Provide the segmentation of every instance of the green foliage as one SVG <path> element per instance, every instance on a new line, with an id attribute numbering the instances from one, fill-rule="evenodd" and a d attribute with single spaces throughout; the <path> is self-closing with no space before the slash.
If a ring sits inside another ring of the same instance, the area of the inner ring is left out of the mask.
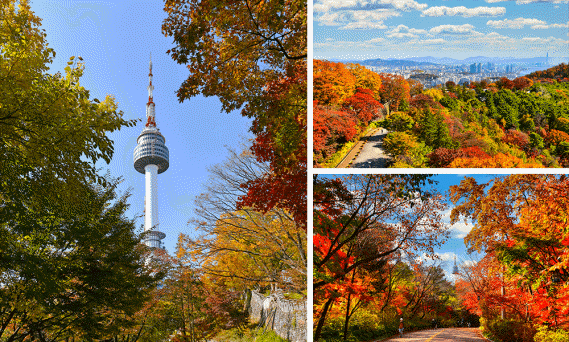
<path id="1" fill-rule="evenodd" d="M 487 328 L 489 333 L 497 340 L 503 342 L 532 342 L 535 334 L 535 330 L 530 323 L 508 319 L 503 320 L 497 319 L 487 322 Z"/>
<path id="2" fill-rule="evenodd" d="M 389 117 L 384 121 L 385 127 L 393 131 L 397 131 L 402 132 L 410 130 L 413 126 L 415 122 L 407 113 L 399 111 L 400 112 L 395 112 L 391 113 Z"/>
<path id="3" fill-rule="evenodd" d="M 428 109 L 422 113 L 421 117 L 418 123 L 419 135 L 420 139 L 427 145 L 434 149 L 441 148 L 455 148 L 457 144 L 451 139 L 448 127 L 445 123 L 443 115 L 440 112 L 436 113 L 432 113 L 430 109 Z"/>
<path id="4" fill-rule="evenodd" d="M 0 267 L 4 276 L 0 293 L 0 306 L 6 315 L 1 318 L 9 328 L 2 337 L 17 339 L 40 334 L 46 338 L 60 335 L 99 338 L 111 336 L 134 323 L 128 318 L 139 310 L 148 298 L 148 294 L 163 275 L 159 272 L 154 274 L 144 266 L 144 248 L 140 245 L 141 237 L 135 233 L 134 221 L 125 218 L 127 195 L 116 198 L 115 189 L 118 182 L 110 182 L 107 188 L 94 187 L 77 181 L 46 184 L 39 177 L 29 189 L 38 193 L 25 201 L 17 214 L 1 224 L 0 244 L 10 247 L 3 249 Z"/>
<path id="5" fill-rule="evenodd" d="M 533 132 L 529 134 L 530 140 L 530 145 L 532 148 L 543 149 L 544 147 L 544 141 L 542 137 L 538 134 L 534 132 Z"/>
<path id="6" fill-rule="evenodd" d="M 540 326 L 537 333 L 534 337 L 534 342 L 569 342 L 569 331 L 561 329 L 555 330 L 550 330 L 545 326 Z"/>
<path id="7" fill-rule="evenodd" d="M 354 316 L 350 322 L 347 341 L 351 342 L 368 341 L 389 337 L 397 333 L 397 323 L 395 317 L 387 322 L 383 322 L 379 316 L 375 314 L 370 310 L 360 310 L 355 313 Z M 344 320 L 342 316 L 329 319 L 323 330 L 320 341 L 325 342 L 329 342 L 344 341 L 340 332 L 343 332 L 344 326 Z"/>
<path id="8" fill-rule="evenodd" d="M 144 251 L 140 246 L 141 237 L 135 231 L 134 221 L 125 217 L 127 195 L 118 197 L 115 192 L 118 182 L 97 173 L 95 163 L 100 160 L 110 162 L 114 146 L 107 134 L 123 127 L 133 126 L 136 122 L 124 120 L 112 96 L 108 96 L 102 101 L 90 98 L 90 92 L 79 84 L 85 68 L 81 57 L 71 57 L 63 75 L 46 73 L 56 53 L 47 47 L 46 36 L 39 28 L 41 20 L 32 13 L 27 1 L 1 0 L 0 6 L 0 156 L 0 243 L 3 247 L 0 253 L 0 317 L 2 321 L 1 340 L 24 339 L 47 340 L 69 336 L 96 338 L 112 336 L 122 328 L 133 324 L 128 317 L 141 308 L 149 291 L 161 277 L 161 273 L 151 274 L 144 266 Z"/>

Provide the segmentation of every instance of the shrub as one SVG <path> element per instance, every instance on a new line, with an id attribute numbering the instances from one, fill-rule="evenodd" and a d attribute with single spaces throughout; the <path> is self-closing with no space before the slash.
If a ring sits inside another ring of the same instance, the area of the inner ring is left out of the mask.
<path id="1" fill-rule="evenodd" d="M 387 135 L 384 140 L 384 146 L 387 152 L 391 154 L 396 161 L 394 165 L 396 167 L 425 167 L 428 160 L 427 155 L 432 151 L 430 147 L 426 146 L 424 143 L 418 142 L 416 137 L 402 132 L 392 132 Z"/>
<path id="2" fill-rule="evenodd" d="M 387 119 L 383 121 L 387 128 L 393 131 L 398 131 L 402 132 L 405 131 L 410 130 L 415 122 L 409 115 L 404 112 L 393 112 Z"/>
<path id="3" fill-rule="evenodd" d="M 540 326 L 537 333 L 534 337 L 534 342 L 569 342 L 569 331 L 560 329 L 558 330 L 549 330 L 544 326 Z"/>
<path id="4" fill-rule="evenodd" d="M 501 140 L 506 143 L 512 145 L 519 147 L 521 149 L 526 149 L 530 143 L 530 139 L 528 135 L 524 133 L 514 129 L 509 129 L 506 133 L 502 138 Z"/>
<path id="5" fill-rule="evenodd" d="M 443 168 L 447 167 L 457 158 L 465 157 L 466 156 L 464 152 L 457 149 L 439 148 L 435 150 L 435 151 L 428 155 L 430 167 L 434 167 Z"/>
<path id="6" fill-rule="evenodd" d="M 533 336 L 535 335 L 536 331 L 531 324 L 531 323 L 514 320 L 506 319 L 504 320 L 498 319 L 491 321 L 489 321 L 487 326 L 490 333 L 496 338 L 503 342 L 533 342 Z"/>

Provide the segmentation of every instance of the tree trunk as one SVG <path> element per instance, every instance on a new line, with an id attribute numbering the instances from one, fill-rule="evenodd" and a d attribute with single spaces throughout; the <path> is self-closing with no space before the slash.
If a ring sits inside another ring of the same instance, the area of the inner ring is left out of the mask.
<path id="1" fill-rule="evenodd" d="M 325 321 L 326 315 L 330 308 L 333 301 L 333 298 L 331 298 L 325 303 L 321 316 L 318 321 L 316 330 L 314 334 L 314 342 L 318 342 L 324 322 Z"/>
<path id="2" fill-rule="evenodd" d="M 343 340 L 346 341 L 347 341 L 348 326 L 349 324 L 350 314 L 351 296 L 351 294 L 348 294 L 346 311 L 345 315 L 344 330 Z"/>

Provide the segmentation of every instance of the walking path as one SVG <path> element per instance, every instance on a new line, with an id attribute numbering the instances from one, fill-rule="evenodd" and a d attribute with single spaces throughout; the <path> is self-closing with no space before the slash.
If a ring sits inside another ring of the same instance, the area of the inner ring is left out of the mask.
<path id="1" fill-rule="evenodd" d="M 489 341 L 480 335 L 479 328 L 448 328 L 444 329 L 438 329 L 417 331 L 417 332 L 404 333 L 403 338 L 397 337 L 383 341 L 396 342 L 409 342 L 413 341 L 418 342 L 471 342 L 480 342 Z"/>
<path id="2" fill-rule="evenodd" d="M 376 128 L 361 138 L 355 146 L 348 153 L 341 163 L 335 167 L 340 168 L 386 168 L 388 162 L 391 158 L 383 149 L 383 138 L 387 135 L 388 130 L 381 128 Z"/>
<path id="3" fill-rule="evenodd" d="M 386 168 L 388 161 L 392 158 L 383 150 L 383 140 L 389 131 L 380 127 L 371 136 L 367 137 L 367 141 L 356 158 L 355 158 L 350 167 L 353 168 Z"/>

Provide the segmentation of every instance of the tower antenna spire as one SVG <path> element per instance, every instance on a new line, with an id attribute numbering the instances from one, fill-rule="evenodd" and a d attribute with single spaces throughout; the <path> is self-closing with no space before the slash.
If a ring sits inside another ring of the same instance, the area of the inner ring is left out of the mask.
<path id="1" fill-rule="evenodd" d="M 139 172 L 145 175 L 146 190 L 145 211 L 145 224 L 144 231 L 149 233 L 147 234 L 145 244 L 150 247 L 162 247 L 161 240 L 165 238 L 165 234 L 157 229 L 159 224 L 158 216 L 157 175 L 166 171 L 169 167 L 169 151 L 165 144 L 165 138 L 160 132 L 156 126 L 155 115 L 155 105 L 153 101 L 152 67 L 151 54 L 150 52 L 149 73 L 149 80 L 148 91 L 149 97 L 146 107 L 147 124 L 137 139 L 137 145 L 134 151 L 134 168 Z"/>

